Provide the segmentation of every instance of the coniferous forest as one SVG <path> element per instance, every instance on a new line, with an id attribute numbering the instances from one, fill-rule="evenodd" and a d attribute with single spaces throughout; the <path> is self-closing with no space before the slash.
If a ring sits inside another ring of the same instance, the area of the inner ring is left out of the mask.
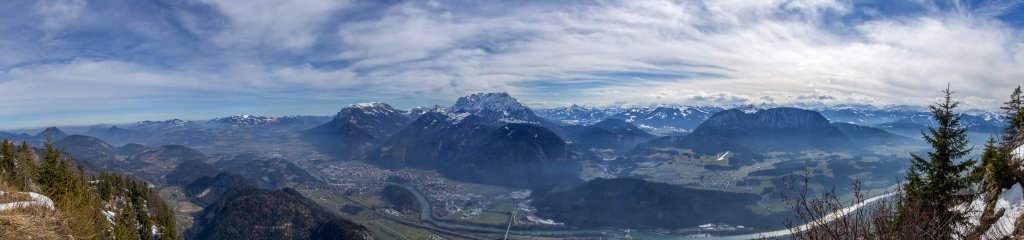
<path id="1" fill-rule="evenodd" d="M 24 211 L 20 214 L 5 214 L 0 217 L 1 226 L 8 228 L 21 227 L 32 227 L 32 229 L 4 229 L 3 233 L 20 238 L 100 239 L 182 239 L 172 211 L 164 200 L 145 183 L 114 173 L 88 174 L 85 169 L 49 142 L 45 142 L 42 149 L 35 149 L 24 143 L 19 144 L 4 139 L 0 144 L 0 189 L 5 192 L 5 197 L 30 192 L 42 194 L 52 201 L 52 209 L 41 205 L 26 209 L 16 209 L 7 211 Z M 13 222 L 15 217 L 30 218 L 41 218 L 54 220 L 42 226 L 21 226 Z"/>

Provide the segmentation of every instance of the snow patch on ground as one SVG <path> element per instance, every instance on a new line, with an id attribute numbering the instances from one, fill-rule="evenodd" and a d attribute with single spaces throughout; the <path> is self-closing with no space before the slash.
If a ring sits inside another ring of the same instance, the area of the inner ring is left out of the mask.
<path id="1" fill-rule="evenodd" d="M 54 209 L 54 204 L 52 200 L 46 196 L 38 193 L 32 192 L 23 192 L 15 194 L 26 194 L 30 196 L 31 201 L 25 201 L 8 203 L 0 204 L 0 211 L 4 211 L 17 208 L 25 208 L 33 206 L 42 206 L 50 209 Z M 0 197 L 8 193 L 1 191 L 0 190 Z"/>
<path id="2" fill-rule="evenodd" d="M 1009 189 L 1005 189 L 999 196 L 994 211 L 997 212 L 1001 209 L 1005 209 L 1004 215 L 1000 218 L 992 226 L 984 235 L 982 239 L 1002 239 L 1003 237 L 1010 236 L 1014 230 L 1017 218 L 1024 212 L 1024 192 L 1019 182 Z M 980 197 L 970 203 L 970 219 L 972 224 L 978 224 L 981 213 L 985 206 L 984 199 Z"/>
<path id="3" fill-rule="evenodd" d="M 106 210 L 102 210 L 102 213 L 111 224 L 114 224 L 115 217 L 115 213 L 112 211 Z"/>
<path id="4" fill-rule="evenodd" d="M 1021 146 L 1020 146 L 1013 151 L 1013 155 L 1020 159 L 1024 159 L 1024 145 L 1023 145 Z"/>
<path id="5" fill-rule="evenodd" d="M 725 159 L 730 153 L 731 152 L 727 151 L 725 152 L 718 157 L 716 161 L 721 161 Z"/>

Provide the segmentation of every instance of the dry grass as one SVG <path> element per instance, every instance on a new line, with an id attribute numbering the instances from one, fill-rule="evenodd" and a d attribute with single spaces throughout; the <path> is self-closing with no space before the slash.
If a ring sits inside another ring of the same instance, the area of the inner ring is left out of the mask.
<path id="1" fill-rule="evenodd" d="M 0 204 L 6 203 L 19 202 L 27 201 L 31 201 L 31 196 L 27 194 L 18 192 L 8 192 L 4 191 L 6 192 L 0 196 Z"/>
<path id="2" fill-rule="evenodd" d="M 10 187 L 7 183 L 0 179 L 0 191 L 4 192 L 5 194 L 0 195 L 0 204 L 5 203 L 24 201 L 30 201 L 31 197 L 26 194 L 21 194 L 17 189 Z"/>
<path id="3" fill-rule="evenodd" d="M 73 239 L 72 234 L 66 223 L 57 211 L 51 210 L 44 207 L 30 207 L 0 212 L 0 239 Z"/>
<path id="4" fill-rule="evenodd" d="M 35 206 L 24 208 L 18 208 L 0 212 L 0 239 L 73 239 L 69 226 L 62 214 L 55 210 L 50 209 L 43 206 L 33 205 Z M 24 201 L 30 201 L 31 197 L 27 194 L 21 193 L 4 182 L 0 181 L 0 190 L 7 193 L 0 197 L 0 203 L 6 203 Z"/>

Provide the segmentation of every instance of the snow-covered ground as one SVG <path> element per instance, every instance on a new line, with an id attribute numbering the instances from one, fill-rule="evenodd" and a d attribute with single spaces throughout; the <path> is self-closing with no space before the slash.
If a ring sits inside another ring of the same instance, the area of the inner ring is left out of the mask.
<path id="1" fill-rule="evenodd" d="M 1020 159 L 1024 159 L 1024 145 L 1020 146 L 1013 151 L 1013 155 L 1017 158 Z"/>
<path id="2" fill-rule="evenodd" d="M 1008 189 L 1004 189 L 997 200 L 994 212 L 998 212 L 1001 209 L 1005 209 L 1004 215 L 983 235 L 983 239 L 1000 239 L 1011 234 L 1014 230 L 1016 221 L 1024 210 L 1024 192 L 1019 182 Z M 971 202 L 970 208 L 972 209 L 970 219 L 973 224 L 978 224 L 981 213 L 985 206 L 984 199 L 980 197 Z"/>
<path id="3" fill-rule="evenodd" d="M 1005 209 L 1004 215 L 984 234 L 983 239 L 1000 239 L 1010 235 L 1015 229 L 1016 221 L 1024 211 L 1024 189 L 1019 182 L 1008 189 L 1004 189 L 998 197 L 994 211 L 997 212 L 1001 209 Z M 980 197 L 970 203 L 971 212 L 972 216 L 970 218 L 973 224 L 978 224 L 981 212 L 985 206 L 984 199 Z M 1020 146 L 1011 152 L 1015 158 L 1024 159 L 1024 146 Z"/>
<path id="4" fill-rule="evenodd" d="M 19 194 L 26 194 L 30 196 L 31 201 L 26 201 L 7 203 L 0 204 L 0 211 L 4 211 L 17 208 L 25 208 L 33 206 L 42 206 L 53 210 L 54 204 L 52 200 L 46 196 L 38 193 L 32 192 L 23 192 Z M 6 192 L 0 191 L 0 196 L 7 194 Z"/>

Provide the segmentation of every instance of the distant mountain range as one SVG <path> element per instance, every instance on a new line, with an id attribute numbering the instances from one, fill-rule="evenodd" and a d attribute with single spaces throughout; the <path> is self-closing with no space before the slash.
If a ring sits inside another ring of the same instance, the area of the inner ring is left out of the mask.
<path id="1" fill-rule="evenodd" d="M 182 162 L 191 161 L 205 161 L 208 157 L 200 152 L 181 145 L 168 145 L 157 147 L 150 147 L 134 144 L 130 144 L 120 147 L 115 147 L 97 138 L 81 135 L 72 135 L 55 142 L 55 146 L 63 148 L 66 153 L 75 158 L 89 163 L 104 171 L 114 171 L 130 175 L 154 184 L 161 184 L 165 182 L 164 176 L 169 173 Z"/>
<path id="2" fill-rule="evenodd" d="M 309 128 L 329 121 L 331 117 L 321 116 L 294 116 L 272 117 L 248 115 L 237 115 L 202 121 L 194 121 L 178 119 L 159 121 L 141 121 L 133 124 L 119 125 L 99 125 L 91 127 L 82 134 L 99 138 L 114 144 L 120 144 L 137 143 L 151 145 L 163 145 L 174 144 L 190 146 L 196 146 L 205 145 L 229 135 L 246 134 L 279 131 L 295 131 Z"/>
<path id="3" fill-rule="evenodd" d="M 700 190 L 636 179 L 606 179 L 593 177 L 635 177 L 661 181 L 643 168 L 666 167 L 652 173 L 673 176 L 678 171 L 704 171 L 743 175 L 751 174 L 737 169 L 780 157 L 819 153 L 882 154 L 890 146 L 911 146 L 919 143 L 917 133 L 934 124 L 928 112 L 911 108 L 849 108 L 807 109 L 753 105 L 730 108 L 692 106 L 620 107 L 601 108 L 577 106 L 534 111 L 506 93 L 479 93 L 457 98 L 451 106 L 434 106 L 402 110 L 385 103 L 360 103 L 343 106 L 334 116 L 295 116 L 275 117 L 240 115 L 201 121 L 180 120 L 148 121 L 116 126 L 99 126 L 69 134 L 53 126 L 35 134 L 0 133 L 0 137 L 37 145 L 49 139 L 87 170 L 115 171 L 148 181 L 153 186 L 174 188 L 203 209 L 195 215 L 197 224 L 188 233 L 191 237 L 208 238 L 260 237 L 262 233 L 234 231 L 239 226 L 277 227 L 287 225 L 292 228 L 274 233 L 287 236 L 359 238 L 366 235 L 362 228 L 336 218 L 290 188 L 300 186 L 318 188 L 326 183 L 291 160 L 313 165 L 337 161 L 360 161 L 388 169 L 414 168 L 433 171 L 450 180 L 534 190 L 538 216 L 552 218 L 572 226 L 662 228 L 688 227 L 711 220 L 738 223 L 762 221 L 776 216 L 758 216 L 747 207 L 762 198 L 758 195 L 730 193 L 683 181 Z M 995 133 L 1002 126 L 999 120 L 984 112 L 970 112 L 962 118 L 973 134 Z M 386 200 L 397 209 L 415 210 L 408 195 L 391 188 Z M 218 148 L 238 144 L 274 150 L 260 154 L 218 152 Z M 773 168 L 754 171 L 761 174 L 792 171 L 784 161 L 769 165 Z M 301 154 L 267 154 L 288 147 L 296 147 Z M 280 206 L 281 212 L 265 212 Z M 258 220 L 261 213 L 273 217 Z"/>
<path id="4" fill-rule="evenodd" d="M 416 119 L 367 153 L 364 159 L 369 162 L 389 167 L 409 167 L 435 169 L 451 178 L 496 184 L 525 186 L 547 182 L 556 182 L 575 178 L 573 171 L 578 171 L 579 164 L 566 149 L 566 141 L 559 136 L 558 129 L 552 130 L 555 125 L 535 115 L 532 111 L 505 93 L 476 94 L 460 98 L 452 107 L 445 109 L 436 109 L 423 113 Z"/>
<path id="5" fill-rule="evenodd" d="M 596 123 L 591 125 L 583 126 L 573 125 L 565 127 L 565 131 L 574 144 L 586 149 L 610 149 L 616 152 L 626 152 L 638 145 L 653 139 L 657 137 L 625 121 L 617 119 L 611 118 Z"/>
<path id="6" fill-rule="evenodd" d="M 727 109 L 718 107 L 699 106 L 615 107 L 588 107 L 573 105 L 572 106 L 537 110 L 538 115 L 556 122 L 573 125 L 587 125 L 611 118 L 625 120 L 651 133 L 665 136 L 688 134 L 712 115 Z M 894 133 L 913 138 L 918 138 L 921 130 L 935 125 L 927 109 L 907 106 L 874 107 L 868 106 L 841 106 L 829 108 L 812 108 L 830 121 L 875 127 Z M 983 111 L 966 111 L 963 116 L 963 121 L 970 131 L 981 134 L 996 134 L 1004 123 L 998 119 L 997 114 Z M 779 107 L 756 105 L 735 106 L 734 109 L 750 113 L 766 109 Z"/>
<path id="7" fill-rule="evenodd" d="M 48 139 L 52 141 L 56 141 L 62 139 L 68 135 L 63 131 L 56 127 L 49 127 L 34 135 L 31 135 L 23 133 L 16 133 L 0 132 L 0 138 L 18 142 L 25 142 L 35 146 L 39 146 Z"/>
<path id="8" fill-rule="evenodd" d="M 274 117 L 247 115 L 237 115 L 227 117 L 215 118 L 208 121 L 206 125 L 211 126 L 216 126 L 232 128 L 273 128 L 296 129 L 303 129 L 321 124 L 330 120 L 332 118 L 325 116 L 301 116 L 295 115 L 279 117 Z"/>
<path id="9" fill-rule="evenodd" d="M 606 108 L 584 107 L 574 105 L 569 107 L 537 110 L 540 116 L 565 124 L 574 125 L 585 125 L 599 122 L 606 119 L 619 119 L 635 125 L 646 131 L 661 135 L 679 135 L 691 132 L 702 122 L 706 120 L 713 114 L 723 110 L 716 107 L 672 107 L 668 106 L 650 107 L 612 107 Z"/>
<path id="10" fill-rule="evenodd" d="M 732 162 L 743 165 L 759 161 L 765 152 L 815 150 L 838 151 L 859 151 L 872 145 L 889 144 L 913 144 L 913 136 L 903 137 L 892 134 L 911 133 L 932 124 L 920 110 L 901 108 L 873 109 L 827 109 L 820 111 L 752 105 L 729 109 L 710 107 L 629 107 L 597 108 L 577 106 L 534 111 L 506 93 L 479 93 L 458 98 L 453 105 L 399 110 L 386 103 L 361 103 L 345 106 L 332 117 L 299 116 L 269 117 L 246 115 L 225 117 L 199 122 L 176 119 L 164 121 L 143 121 L 129 127 L 94 127 L 87 133 L 117 144 L 135 143 L 160 144 L 164 147 L 150 148 L 142 145 L 106 146 L 82 137 L 71 138 L 78 144 L 64 144 L 71 147 L 83 146 L 91 151 L 71 151 L 84 156 L 101 168 L 110 168 L 109 164 L 130 160 L 135 164 L 148 163 L 162 177 L 189 159 L 175 158 L 165 164 L 146 160 L 145 151 L 174 152 L 176 145 L 199 146 L 230 136 L 253 133 L 271 136 L 280 131 L 300 132 L 303 140 L 313 143 L 320 151 L 340 160 L 360 160 L 391 168 L 411 167 L 436 170 L 452 178 L 497 184 L 532 184 L 543 182 L 577 181 L 575 174 L 583 161 L 639 156 L 666 147 L 691 150 L 695 155 L 727 155 Z M 966 114 L 964 120 L 976 131 L 992 131 L 998 128 L 996 119 Z M 288 171 L 287 161 L 263 159 L 251 166 L 271 166 Z M 54 127 L 35 136 L 15 135 L 20 138 L 39 139 L 41 135 L 61 136 L 65 134 Z M 202 165 L 193 161 L 185 165 L 194 171 Z M 199 177 L 184 174 L 185 181 Z M 270 182 L 266 187 L 283 187 Z M 240 162 L 233 167 L 248 166 Z M 295 171 L 290 176 L 303 175 Z"/>
<path id="11" fill-rule="evenodd" d="M 633 150 L 632 155 L 644 155 L 658 148 L 671 147 L 691 150 L 698 155 L 730 155 L 730 163 L 741 165 L 751 164 L 763 158 L 761 154 L 774 151 L 783 152 L 795 152 L 809 150 L 856 152 L 862 151 L 864 147 L 904 141 L 908 138 L 886 132 L 877 128 L 841 123 L 833 123 L 815 111 L 792 108 L 772 108 L 749 113 L 735 109 L 718 112 L 698 127 L 690 135 L 662 137 L 643 144 Z"/>

